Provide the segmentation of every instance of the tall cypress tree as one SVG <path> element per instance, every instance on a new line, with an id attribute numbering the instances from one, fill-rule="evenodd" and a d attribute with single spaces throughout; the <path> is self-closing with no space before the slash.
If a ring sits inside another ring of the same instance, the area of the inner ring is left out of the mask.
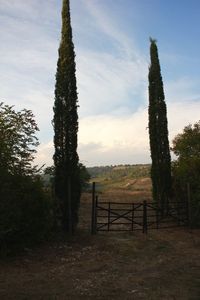
<path id="1" fill-rule="evenodd" d="M 80 197 L 80 189 L 79 166 L 78 168 L 79 160 L 77 152 L 77 142 L 78 122 L 77 105 L 78 107 L 75 67 L 75 58 L 74 47 L 72 39 L 72 30 L 71 25 L 69 0 L 63 0 L 62 15 L 62 27 L 60 47 L 58 52 L 59 56 L 57 64 L 56 82 L 55 89 L 54 116 L 53 122 L 54 128 L 54 143 L 55 151 L 54 155 L 55 175 L 55 195 L 58 202 L 62 218 L 62 226 L 65 231 L 72 231 L 78 221 L 78 212 Z"/>
<path id="2" fill-rule="evenodd" d="M 166 106 L 162 79 L 157 47 L 156 40 L 150 39 L 150 54 L 151 62 L 149 70 L 149 128 L 150 146 L 152 162 L 151 173 L 152 182 L 153 190 L 153 198 L 158 204 L 161 208 L 163 212 L 167 209 L 168 204 L 171 192 L 171 160 L 169 146 L 168 135 L 167 112 Z"/>

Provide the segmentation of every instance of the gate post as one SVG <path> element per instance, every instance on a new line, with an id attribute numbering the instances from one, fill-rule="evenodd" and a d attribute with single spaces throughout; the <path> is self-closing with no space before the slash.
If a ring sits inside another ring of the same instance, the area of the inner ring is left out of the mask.
<path id="1" fill-rule="evenodd" d="M 190 187 L 190 183 L 187 183 L 187 210 L 188 224 L 190 229 L 192 228 L 191 223 L 191 194 Z"/>
<path id="2" fill-rule="evenodd" d="M 159 208 L 157 202 L 155 205 L 156 210 L 155 208 L 156 212 L 156 227 L 158 230 L 159 226 Z"/>
<path id="3" fill-rule="evenodd" d="M 147 233 L 147 225 L 148 227 L 147 222 L 147 203 L 145 199 L 143 202 L 143 233 Z"/>
<path id="4" fill-rule="evenodd" d="M 111 206 L 109 201 L 108 203 L 108 227 L 107 228 L 109 232 L 110 230 L 110 216 Z"/>
<path id="5" fill-rule="evenodd" d="M 95 182 L 93 182 L 92 185 L 92 206 L 91 221 L 91 234 L 96 234 L 96 216 L 95 218 L 96 212 L 95 193 Z"/>
<path id="6" fill-rule="evenodd" d="M 98 205 L 98 195 L 96 195 L 95 200 L 95 212 L 94 221 L 95 235 L 97 232 L 97 219 L 98 215 L 97 217 L 98 209 L 97 211 Z"/>
<path id="7" fill-rule="evenodd" d="M 67 198 L 68 204 L 67 202 L 68 206 L 68 226 L 69 234 L 72 235 L 73 231 L 72 213 L 72 207 L 71 203 L 72 205 L 71 200 L 72 202 L 71 195 L 71 180 L 70 175 L 67 180 Z"/>
<path id="8" fill-rule="evenodd" d="M 132 203 L 132 220 L 131 229 L 133 232 L 134 228 L 134 203 Z"/>

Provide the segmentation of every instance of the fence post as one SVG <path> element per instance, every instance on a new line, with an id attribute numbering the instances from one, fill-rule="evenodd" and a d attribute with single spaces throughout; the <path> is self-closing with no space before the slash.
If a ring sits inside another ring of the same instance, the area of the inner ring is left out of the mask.
<path id="1" fill-rule="evenodd" d="M 191 194 L 190 187 L 190 183 L 187 183 L 187 209 L 188 223 L 190 230 L 192 226 L 191 225 Z"/>
<path id="2" fill-rule="evenodd" d="M 95 182 L 93 182 L 92 185 L 92 209 L 91 224 L 91 234 L 95 234 L 96 233 L 95 222 L 95 213 L 96 209 L 95 204 Z"/>
<path id="3" fill-rule="evenodd" d="M 178 221 L 178 226 L 182 225 L 181 224 L 180 219 L 180 203 L 178 200 L 178 203 L 177 201 L 175 205 L 177 205 L 176 208 L 177 217 Z"/>
<path id="4" fill-rule="evenodd" d="M 147 225 L 148 227 L 147 222 L 147 203 L 145 199 L 143 202 L 143 233 L 147 233 L 147 228 L 148 230 Z"/>
<path id="5" fill-rule="evenodd" d="M 98 195 L 96 195 L 95 202 L 95 210 L 94 214 L 95 212 L 94 219 L 94 232 L 96 235 L 97 231 L 97 215 L 98 209 L 97 211 L 98 203 Z"/>
<path id="6" fill-rule="evenodd" d="M 155 204 L 156 212 L 156 227 L 158 230 L 159 226 L 159 208 L 157 203 Z"/>
<path id="7" fill-rule="evenodd" d="M 108 232 L 110 229 L 110 209 L 111 211 L 110 201 L 108 204 Z"/>
<path id="8" fill-rule="evenodd" d="M 133 232 L 134 228 L 134 203 L 132 203 L 132 228 L 131 228 Z"/>
<path id="9" fill-rule="evenodd" d="M 68 177 L 67 184 L 68 187 L 67 190 L 68 208 L 68 230 L 70 235 L 72 235 L 73 231 L 72 216 L 71 198 L 71 179 L 72 178 Z"/>

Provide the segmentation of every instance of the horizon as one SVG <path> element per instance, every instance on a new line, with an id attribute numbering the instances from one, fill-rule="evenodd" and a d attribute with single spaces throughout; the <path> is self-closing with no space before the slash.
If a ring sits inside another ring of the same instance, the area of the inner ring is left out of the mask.
<path id="1" fill-rule="evenodd" d="M 127 165 L 127 167 L 131 166 L 129 167 L 136 166 L 147 166 L 152 164 L 150 163 L 145 164 L 141 163 L 137 164 L 137 163 L 135 164 L 123 164 L 109 165 L 99 165 L 87 167 L 86 165 L 86 168 L 96 168 L 103 167 L 101 168 L 110 167 L 119 167 L 121 166 L 126 167 Z"/>
<path id="2" fill-rule="evenodd" d="M 200 24 L 198 13 L 200 4 L 197 0 L 187 1 L 173 1 L 145 0 L 141 1 L 121 0 L 116 1 L 106 0 L 98 1 L 72 0 L 71 5 L 71 21 L 76 58 L 76 67 L 79 113 L 78 153 L 81 162 L 88 167 L 131 164 L 151 164 L 148 131 L 148 75 L 150 36 L 157 40 L 158 49 L 168 115 L 169 142 L 189 124 L 193 124 L 199 120 L 200 102 L 200 41 L 198 40 Z M 61 32 L 61 7 L 62 1 L 52 0 L 48 2 L 36 0 L 21 1 L 1 0 L 0 7 L 1 25 L 0 29 L 2 40 L 0 51 L 0 61 L 1 65 L 0 74 L 1 83 L 0 100 L 9 105 L 15 105 L 16 111 L 24 108 L 32 110 L 40 130 L 38 136 L 40 143 L 36 159 L 36 164 L 49 166 L 53 164 L 52 157 L 54 151 L 53 146 L 53 129 L 51 123 L 53 113 L 55 78 Z"/>

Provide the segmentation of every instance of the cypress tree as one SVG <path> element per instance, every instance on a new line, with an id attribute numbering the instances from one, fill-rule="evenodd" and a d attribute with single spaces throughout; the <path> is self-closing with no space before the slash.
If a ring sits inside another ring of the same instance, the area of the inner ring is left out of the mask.
<path id="1" fill-rule="evenodd" d="M 166 106 L 162 79 L 157 47 L 155 39 L 150 39 L 150 55 L 151 61 L 149 71 L 149 129 L 150 145 L 152 164 L 151 171 L 151 175 L 153 190 L 153 198 L 161 208 L 163 213 L 167 209 L 170 196 L 171 192 L 171 160 L 169 146 L 168 133 L 167 114 L 167 110 Z"/>
<path id="2" fill-rule="evenodd" d="M 62 226 L 65 231 L 72 232 L 78 221 L 78 212 L 80 197 L 79 159 L 77 152 L 78 115 L 77 112 L 78 103 L 75 70 L 76 72 L 74 47 L 72 39 L 72 30 L 71 25 L 69 0 L 63 0 L 62 15 L 62 27 L 60 47 L 58 51 L 59 57 L 58 56 L 55 91 L 54 114 L 53 124 L 54 128 L 54 144 L 55 150 L 54 154 L 55 176 L 55 194 L 62 219 Z"/>

